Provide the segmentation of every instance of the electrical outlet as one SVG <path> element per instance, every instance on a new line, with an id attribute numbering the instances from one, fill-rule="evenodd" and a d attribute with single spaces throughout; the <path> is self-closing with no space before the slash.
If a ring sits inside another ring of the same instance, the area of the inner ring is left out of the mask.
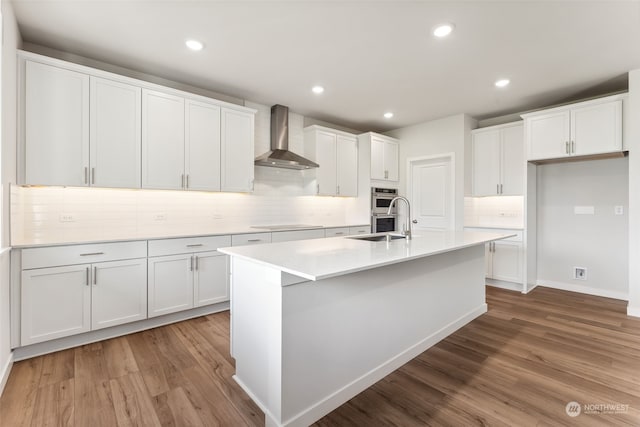
<path id="1" fill-rule="evenodd" d="M 157 213 L 159 214 L 155 214 L 153 218 L 155 222 L 156 221 L 166 221 L 167 217 L 165 213 Z"/>
<path id="2" fill-rule="evenodd" d="M 59 217 L 59 221 L 62 222 L 75 222 L 76 220 L 75 216 L 72 214 L 61 214 Z"/>
<path id="3" fill-rule="evenodd" d="M 574 267 L 574 279 L 579 280 L 587 280 L 587 269 L 582 267 Z"/>

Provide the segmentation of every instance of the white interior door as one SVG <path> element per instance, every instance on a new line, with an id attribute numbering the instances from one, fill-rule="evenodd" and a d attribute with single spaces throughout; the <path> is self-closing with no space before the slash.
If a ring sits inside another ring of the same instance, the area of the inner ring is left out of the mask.
<path id="1" fill-rule="evenodd" d="M 453 160 L 451 156 L 447 156 L 424 159 L 410 160 L 410 173 L 409 192 L 412 209 L 413 227 L 425 229 L 454 229 L 454 197 L 453 193 L 454 187 L 452 171 L 453 171 Z"/>

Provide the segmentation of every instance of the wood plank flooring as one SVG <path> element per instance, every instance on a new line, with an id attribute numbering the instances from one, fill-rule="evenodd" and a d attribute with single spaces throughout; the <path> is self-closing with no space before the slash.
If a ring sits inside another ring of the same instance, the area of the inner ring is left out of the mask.
<path id="1" fill-rule="evenodd" d="M 640 426 L 640 319 L 625 316 L 626 302 L 539 287 L 527 295 L 488 287 L 487 292 L 489 311 L 317 422 L 316 427 L 351 426 L 609 426 Z M 0 403 L 0 426 L 264 426 L 264 415 L 232 379 L 235 364 L 229 354 L 229 314 L 224 312 L 19 362 L 14 366 Z M 592 413 L 569 417 L 564 409 L 570 400 L 589 405 L 619 404 L 619 413 L 603 413 L 603 407 L 591 406 Z"/>

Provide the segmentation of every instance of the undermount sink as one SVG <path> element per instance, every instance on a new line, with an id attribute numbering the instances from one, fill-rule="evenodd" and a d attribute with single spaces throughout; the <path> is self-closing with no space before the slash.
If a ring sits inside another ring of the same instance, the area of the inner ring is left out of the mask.
<path id="1" fill-rule="evenodd" d="M 349 237 L 347 238 L 359 240 L 376 241 L 388 241 L 400 239 L 405 239 L 405 236 L 401 235 L 391 234 L 384 234 L 384 235 L 362 236 L 357 236 Z"/>

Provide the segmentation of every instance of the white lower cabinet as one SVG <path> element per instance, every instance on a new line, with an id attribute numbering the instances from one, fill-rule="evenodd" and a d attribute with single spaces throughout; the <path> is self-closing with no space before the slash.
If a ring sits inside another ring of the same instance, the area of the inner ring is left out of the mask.
<path id="1" fill-rule="evenodd" d="M 116 261 L 93 264 L 91 274 L 92 278 L 91 295 L 91 305 L 92 309 L 91 322 L 91 329 L 95 330 L 118 325 L 147 318 L 147 264 L 146 259 L 136 259 L 134 260 Z"/>
<path id="2" fill-rule="evenodd" d="M 216 251 L 217 247 L 231 246 L 231 236 L 213 236 L 209 237 L 157 240 L 149 242 L 148 275 L 148 314 L 149 318 L 202 306 L 226 301 L 230 298 L 229 287 L 228 257 Z"/>
<path id="3" fill-rule="evenodd" d="M 519 283 L 522 283 L 522 246 L 521 242 L 503 241 L 496 241 L 491 244 L 491 253 L 487 277 L 491 279 Z"/>
<path id="4" fill-rule="evenodd" d="M 21 302 L 21 345 L 27 345 L 130 322 L 146 318 L 146 259 L 140 259 L 32 269 L 22 271 Z"/>
<path id="5" fill-rule="evenodd" d="M 90 265 L 76 265 L 72 266 L 46 268 L 22 271 L 21 312 L 21 344 L 26 345 L 63 337 L 89 331 L 91 326 L 91 304 Z"/>

